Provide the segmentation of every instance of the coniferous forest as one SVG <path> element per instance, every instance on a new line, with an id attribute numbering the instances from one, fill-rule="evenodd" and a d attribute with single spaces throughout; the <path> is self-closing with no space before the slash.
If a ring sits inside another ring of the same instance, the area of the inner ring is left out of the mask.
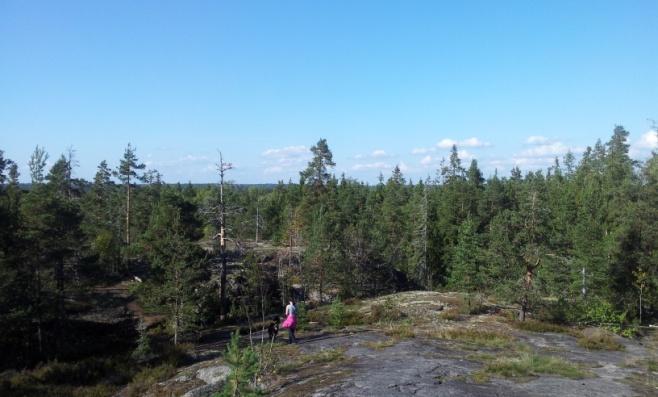
<path id="1" fill-rule="evenodd" d="M 26 170 L 0 152 L 0 354 L 0 368 L 11 371 L 43 369 L 40 380 L 56 376 L 57 368 L 80 378 L 79 385 L 92 384 L 115 373 L 109 391 L 133 381 L 142 367 L 156 365 L 158 352 L 167 351 L 167 360 L 174 358 L 177 345 L 193 343 L 207 330 L 226 325 L 250 325 L 280 311 L 290 297 L 310 307 L 410 290 L 455 291 L 496 301 L 501 307 L 514 308 L 519 322 L 529 317 L 559 324 L 612 325 L 618 333 L 631 338 L 638 328 L 658 320 L 658 152 L 642 163 L 629 156 L 628 132 L 618 125 L 606 142 L 597 141 L 581 155 L 568 154 L 546 169 L 523 172 L 518 168 L 503 170 L 485 178 L 476 160 L 464 164 L 455 146 L 431 178 L 411 181 L 397 166 L 374 185 L 336 174 L 330 143 L 321 138 L 312 148 L 312 159 L 296 180 L 270 185 L 243 185 L 231 178 L 230 152 L 219 160 L 217 178 L 206 185 L 172 184 L 140 162 L 138 149 L 130 145 L 114 158 L 100 159 L 92 181 L 76 178 L 76 154 L 73 149 L 51 160 L 45 148 L 36 146 Z M 133 305 L 114 313 L 112 299 L 125 299 Z M 37 395 L 43 389 L 24 390 L 15 395 Z M 20 175 L 29 175 L 30 184 L 19 184 Z M 0 389 L 8 393 L 17 385 L 6 383 Z M 60 395 L 74 394 L 67 388 Z"/>

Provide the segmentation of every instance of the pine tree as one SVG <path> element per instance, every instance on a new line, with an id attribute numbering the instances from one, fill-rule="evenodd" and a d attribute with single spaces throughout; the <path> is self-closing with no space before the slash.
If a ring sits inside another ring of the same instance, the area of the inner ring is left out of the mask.
<path id="1" fill-rule="evenodd" d="M 43 183 L 45 176 L 44 174 L 47 160 L 48 160 L 48 155 L 45 151 L 45 149 L 40 147 L 37 145 L 34 151 L 31 156 L 29 163 L 28 163 L 30 170 L 31 179 L 33 184 L 39 184 Z"/>
<path id="2" fill-rule="evenodd" d="M 112 172 L 104 159 L 98 166 L 92 185 L 88 193 L 83 198 L 84 219 L 82 227 L 90 243 L 92 253 L 97 255 L 99 263 L 112 274 L 119 272 L 121 239 L 121 214 L 117 207 L 118 198 L 115 184 L 111 181 Z"/>
<path id="3" fill-rule="evenodd" d="M 300 176 L 305 183 L 313 187 L 315 191 L 322 190 L 326 185 L 330 178 L 329 169 L 335 166 L 332 153 L 328 146 L 326 139 L 320 139 L 315 145 L 311 147 L 311 152 L 313 153 L 313 157 L 304 171 L 300 172 Z"/>
<path id="4" fill-rule="evenodd" d="M 481 270 L 481 264 L 480 245 L 476 231 L 476 224 L 469 215 L 461 224 L 458 231 L 458 239 L 452 257 L 452 263 L 449 284 L 457 289 L 472 292 L 483 292 L 485 284 L 485 276 Z"/>
<path id="5" fill-rule="evenodd" d="M 131 243 L 131 189 L 134 185 L 131 181 L 144 181 L 144 174 L 137 174 L 137 170 L 142 170 L 145 168 L 145 164 L 139 162 L 134 149 L 129 142 L 125 150 L 119 166 L 113 173 L 125 186 L 126 201 L 125 202 L 125 243 L 128 250 L 128 256 Z"/>
<path id="6" fill-rule="evenodd" d="M 199 299 L 198 292 L 200 288 L 209 278 L 209 274 L 205 270 L 205 255 L 200 248 L 185 238 L 179 210 L 166 204 L 160 204 L 155 209 L 148 229 L 145 233 L 144 239 L 145 249 L 150 265 L 153 276 L 144 286 L 141 294 L 145 300 L 164 308 L 173 334 L 173 343 L 178 344 L 181 333 L 187 330 L 198 320 L 197 316 L 198 312 L 196 303 Z"/>

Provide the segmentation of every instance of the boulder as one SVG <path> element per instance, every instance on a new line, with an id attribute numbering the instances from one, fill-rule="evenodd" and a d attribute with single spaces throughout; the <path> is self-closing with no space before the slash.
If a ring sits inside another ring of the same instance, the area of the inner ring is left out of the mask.
<path id="1" fill-rule="evenodd" d="M 202 368 L 197 371 L 196 377 L 204 382 L 209 385 L 213 385 L 219 383 L 223 383 L 226 379 L 230 372 L 230 367 L 223 365 L 216 365 L 218 366 L 213 366 Z"/>

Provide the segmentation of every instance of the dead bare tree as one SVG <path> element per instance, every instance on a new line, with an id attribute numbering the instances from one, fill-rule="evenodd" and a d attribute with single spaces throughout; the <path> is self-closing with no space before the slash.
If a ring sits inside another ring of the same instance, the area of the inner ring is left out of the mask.
<path id="1" fill-rule="evenodd" d="M 224 162 L 221 150 L 219 153 L 219 162 L 217 166 L 220 178 L 219 219 L 219 233 L 215 236 L 219 241 L 220 256 L 221 260 L 220 281 L 220 321 L 225 318 L 227 311 L 226 291 L 227 277 L 227 263 L 226 240 L 226 206 L 224 200 L 224 180 L 226 171 L 231 170 L 234 166 L 230 163 Z"/>

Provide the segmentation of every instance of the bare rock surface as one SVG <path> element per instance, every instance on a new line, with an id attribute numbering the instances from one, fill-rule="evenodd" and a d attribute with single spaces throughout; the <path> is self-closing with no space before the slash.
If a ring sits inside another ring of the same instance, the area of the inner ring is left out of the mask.
<path id="1" fill-rule="evenodd" d="M 549 353 L 565 357 L 591 367 L 592 375 L 582 379 L 569 379 L 557 376 L 541 376 L 521 381 L 515 381 L 493 377 L 488 381 L 480 384 L 469 379 L 469 374 L 481 368 L 484 364 L 466 358 L 473 351 L 465 351 L 448 342 L 419 338 L 403 340 L 391 346 L 380 349 L 373 349 L 363 346 L 369 342 L 385 340 L 386 336 L 377 332 L 364 332 L 301 341 L 300 348 L 309 353 L 346 346 L 346 355 L 353 359 L 344 365 L 350 374 L 329 387 L 325 387 L 308 394 L 317 397 L 350 396 L 534 396 L 563 396 L 567 397 L 598 396 L 640 396 L 646 394 L 633 390 L 626 380 L 628 376 L 638 370 L 624 365 L 626 358 L 647 352 L 637 342 L 627 341 L 628 351 L 589 351 L 578 347 L 574 337 L 561 334 L 525 334 L 527 342 L 535 349 L 543 352 L 548 347 L 559 347 Z M 275 395 L 289 395 L 285 388 L 276 392 Z"/>

